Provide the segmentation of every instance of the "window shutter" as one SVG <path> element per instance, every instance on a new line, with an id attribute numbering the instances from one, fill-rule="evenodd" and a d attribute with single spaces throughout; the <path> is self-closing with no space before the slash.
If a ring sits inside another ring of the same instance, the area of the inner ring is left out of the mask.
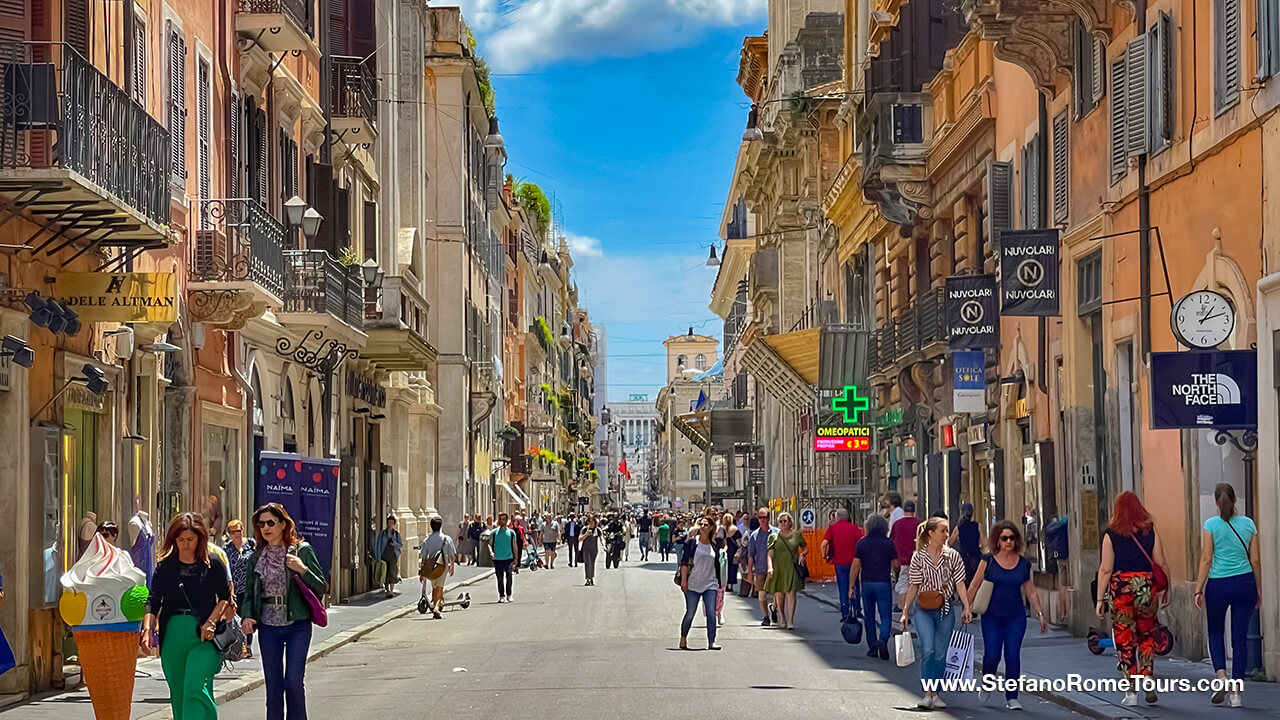
<path id="1" fill-rule="evenodd" d="M 364 241 L 364 258 L 378 260 L 377 244 L 377 203 L 370 201 L 364 201 L 363 208 L 362 230 Z"/>
<path id="2" fill-rule="evenodd" d="M 1174 41 L 1172 20 L 1168 13 L 1161 12 L 1158 21 L 1148 35 L 1148 47 L 1150 58 L 1150 76 L 1149 99 L 1151 123 L 1149 145 L 1150 152 L 1157 152 L 1170 144 L 1172 140 L 1173 108 L 1173 65 Z"/>
<path id="3" fill-rule="evenodd" d="M 185 162 L 186 138 L 185 131 L 186 127 L 185 64 L 186 50 L 184 38 L 179 30 L 171 26 L 169 37 L 169 63 L 170 107 L 169 120 L 172 149 L 172 170 L 171 175 L 174 185 L 182 186 L 187 176 Z"/>
<path id="4" fill-rule="evenodd" d="M 334 197 L 334 240 L 337 251 L 330 251 L 336 259 L 342 252 L 351 247 L 350 222 L 350 192 L 348 188 L 336 187 Z"/>
<path id="5" fill-rule="evenodd" d="M 986 181 L 986 196 L 987 234 L 994 248 L 999 249 L 1000 233 L 1012 227 L 1012 195 L 1013 167 L 1011 162 L 993 162 L 987 163 Z"/>
<path id="6" fill-rule="evenodd" d="M 375 0 L 350 0 L 351 8 L 349 15 L 349 50 L 351 55 L 363 59 L 368 58 L 368 62 L 372 63 L 377 44 L 376 24 L 377 12 L 375 6 Z"/>
<path id="7" fill-rule="evenodd" d="M 134 28 L 132 94 L 136 102 L 145 107 L 146 101 L 147 57 L 147 30 L 146 25 L 140 18 L 134 18 L 133 24 Z"/>
<path id="8" fill-rule="evenodd" d="M 1258 59 L 1256 77 L 1261 80 L 1280 72 L 1280 0 L 1256 0 L 1257 20 L 1256 39 Z"/>
<path id="9" fill-rule="evenodd" d="M 1110 172 L 1112 184 L 1127 173 L 1126 131 L 1127 109 L 1126 103 L 1127 79 L 1126 69 L 1127 69 L 1126 57 L 1123 53 L 1111 62 L 1110 84 L 1112 91 L 1110 106 Z"/>
<path id="10" fill-rule="evenodd" d="M 64 0 L 64 26 L 65 42 L 87 60 L 90 54 L 90 33 L 89 29 L 90 7 L 90 0 Z"/>
<path id="11" fill-rule="evenodd" d="M 208 200 L 211 196 L 211 126 L 212 122 L 211 111 L 211 72 L 209 64 L 202 59 L 197 62 L 197 103 L 198 175 L 198 191 L 200 200 Z"/>
<path id="12" fill-rule="evenodd" d="M 1100 101 L 1104 94 L 1106 83 L 1104 75 L 1106 46 L 1104 42 L 1096 38 L 1093 38 L 1092 67 L 1092 76 L 1093 80 L 1092 89 L 1094 102 L 1096 103 Z"/>
<path id="13" fill-rule="evenodd" d="M 1053 120 L 1053 141 L 1052 152 L 1053 174 L 1053 219 L 1056 225 L 1067 222 L 1069 207 L 1069 181 L 1068 164 L 1069 160 L 1068 131 L 1068 114 L 1064 108 Z"/>
<path id="14" fill-rule="evenodd" d="M 1150 120 L 1147 110 L 1149 60 L 1148 55 L 1148 36 L 1140 35 L 1129 42 L 1125 54 L 1127 66 L 1126 115 L 1127 157 L 1136 157 L 1146 154 L 1148 150 L 1148 127 Z"/>
<path id="15" fill-rule="evenodd" d="M 241 178 L 245 154 L 243 146 L 242 121 L 242 106 L 238 92 L 233 91 L 230 95 L 228 121 L 228 148 L 227 155 L 230 171 L 227 179 L 228 193 L 231 198 L 240 198 L 242 189 Z"/>
<path id="16" fill-rule="evenodd" d="M 1214 34 L 1215 110 L 1220 112 L 1235 104 L 1239 100 L 1240 90 L 1240 11 L 1239 0 L 1214 0 Z"/>
<path id="17" fill-rule="evenodd" d="M 334 238 L 334 192 L 333 169 L 331 165 L 317 162 L 313 166 L 309 189 L 309 203 L 322 217 L 318 232 L 309 245 L 316 249 L 325 249 L 336 256 Z"/>
<path id="18" fill-rule="evenodd" d="M 328 28 L 329 44 L 326 54 L 333 55 L 349 55 L 348 38 L 348 23 L 347 0 L 326 0 L 328 8 Z"/>
<path id="19" fill-rule="evenodd" d="M 257 166 L 256 171 L 257 189 L 256 198 L 265 209 L 267 205 L 269 178 L 269 150 L 266 111 L 258 108 L 255 113 L 256 121 L 255 133 L 256 137 L 256 154 Z"/>

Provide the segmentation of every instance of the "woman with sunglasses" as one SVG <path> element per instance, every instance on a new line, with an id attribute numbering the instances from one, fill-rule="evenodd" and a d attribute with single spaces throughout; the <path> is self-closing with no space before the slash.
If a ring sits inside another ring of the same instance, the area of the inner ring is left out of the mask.
<path id="1" fill-rule="evenodd" d="M 985 611 L 981 616 L 983 643 L 983 675 L 995 675 L 1003 652 L 1006 679 L 1015 680 L 1020 677 L 1020 649 L 1028 626 L 1024 600 L 1036 611 L 1041 634 L 1047 633 L 1047 623 L 1032 579 L 1030 562 L 1022 555 L 1023 541 L 1018 525 L 1006 520 L 997 523 L 991 533 L 989 543 L 990 554 L 981 558 L 969 587 L 969 598 L 972 603 L 984 581 L 992 582 L 991 594 Z M 1006 691 L 1006 709 L 1022 710 L 1016 690 Z M 981 689 L 979 698 L 985 703 L 989 698 L 990 692 Z"/>
<path id="2" fill-rule="evenodd" d="M 704 517 L 697 520 L 696 535 L 685 542 L 679 569 L 682 589 L 686 603 L 686 610 L 681 623 L 681 636 L 679 647 L 684 650 L 688 650 L 687 637 L 701 600 L 705 614 L 709 650 L 720 650 L 715 643 L 717 625 L 715 607 L 719 590 L 728 578 L 722 543 L 715 538 L 715 524 L 712 518 Z"/>
<path id="3" fill-rule="evenodd" d="M 285 720 L 287 704 L 289 720 L 307 720 L 304 676 L 312 633 L 311 610 L 296 577 L 319 599 L 328 591 L 328 581 L 313 548 L 298 536 L 294 522 L 282 506 L 276 503 L 269 503 L 257 508 L 252 517 L 257 548 L 247 563 L 245 597 L 241 612 L 244 632 L 248 634 L 257 628 L 265 677 L 267 720 Z"/>
<path id="4" fill-rule="evenodd" d="M 767 593 L 773 593 L 774 607 L 778 611 L 777 624 L 781 629 L 794 629 L 798 592 L 804 588 L 804 581 L 797 570 L 797 564 L 803 561 L 806 545 L 805 537 L 794 528 L 794 521 L 790 513 L 784 512 L 778 516 L 778 531 L 769 536 L 767 576 L 764 586 Z"/>

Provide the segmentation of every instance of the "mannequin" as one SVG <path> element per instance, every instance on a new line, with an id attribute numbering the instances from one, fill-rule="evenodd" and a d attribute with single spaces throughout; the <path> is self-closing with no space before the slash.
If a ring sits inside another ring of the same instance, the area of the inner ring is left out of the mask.
<path id="1" fill-rule="evenodd" d="M 77 558 L 82 555 L 89 546 L 96 534 L 98 523 L 96 514 L 92 511 L 86 511 L 80 525 Z"/>
<path id="2" fill-rule="evenodd" d="M 131 542 L 130 552 L 134 565 L 144 572 L 149 586 L 155 569 L 155 558 L 154 554 L 155 534 L 149 519 L 148 513 L 144 511 L 138 511 L 128 522 L 129 534 Z"/>

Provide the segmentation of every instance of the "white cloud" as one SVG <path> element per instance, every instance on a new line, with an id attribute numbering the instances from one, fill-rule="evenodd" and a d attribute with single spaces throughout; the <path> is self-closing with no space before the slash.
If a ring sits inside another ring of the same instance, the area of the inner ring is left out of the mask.
<path id="1" fill-rule="evenodd" d="M 735 26 L 766 18 L 768 0 L 454 0 L 460 4 L 468 21 L 483 38 L 481 50 L 498 72 L 518 72 L 559 60 L 633 56 L 647 52 L 667 50 L 695 43 L 706 28 Z"/>
<path id="2" fill-rule="evenodd" d="M 586 257 L 599 257 L 603 256 L 603 251 L 600 239 L 592 237 L 577 235 L 573 233 L 566 233 L 566 241 L 569 246 L 575 262 Z"/>

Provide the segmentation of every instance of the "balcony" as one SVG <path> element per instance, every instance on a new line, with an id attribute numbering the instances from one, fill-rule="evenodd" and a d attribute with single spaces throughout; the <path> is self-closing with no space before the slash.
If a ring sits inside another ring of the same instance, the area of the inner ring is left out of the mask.
<path id="1" fill-rule="evenodd" d="M 400 276 L 384 278 L 380 299 L 365 304 L 364 325 L 368 340 L 361 356 L 387 370 L 410 371 L 429 371 L 435 363 L 437 352 L 426 339 L 429 322 L 429 306 L 416 290 L 411 279 Z"/>
<path id="2" fill-rule="evenodd" d="M 929 360 L 945 352 L 949 342 L 945 316 L 944 291 L 938 287 L 918 298 L 892 320 L 885 323 L 871 334 L 869 354 L 871 374 L 884 378 L 890 377 L 905 365 L 922 360 Z"/>
<path id="3" fill-rule="evenodd" d="M 332 72 L 332 106 L 331 125 L 333 130 L 347 146 L 373 142 L 376 137 L 377 107 L 377 80 L 370 61 L 362 58 L 335 56 L 331 58 Z"/>
<path id="4" fill-rule="evenodd" d="M 969 25 L 982 40 L 994 42 L 996 55 L 1023 68 L 1028 72 L 1038 89 L 1055 92 L 1063 78 L 1061 71 L 1072 66 L 1075 51 L 1073 40 L 1077 21 L 1082 22 L 1088 34 L 1114 39 L 1112 5 L 1127 9 L 1128 20 L 1133 17 L 1134 4 L 1109 0 L 1056 0 L 1052 2 L 1034 2 L 1030 0 L 966 0 L 961 9 Z M 1124 17 L 1116 14 L 1115 19 Z"/>
<path id="5" fill-rule="evenodd" d="M 255 200 L 241 198 L 201 200 L 192 219 L 192 237 L 188 288 L 192 293 L 192 309 L 200 321 L 226 326 L 261 314 L 268 307 L 279 309 L 283 304 L 285 281 L 284 250 L 286 229 Z"/>
<path id="6" fill-rule="evenodd" d="M 309 0 L 236 0 L 235 30 L 240 36 L 251 40 L 268 53 L 281 53 L 306 50 L 318 58 L 317 47 L 311 37 L 313 26 L 309 10 Z"/>
<path id="7" fill-rule="evenodd" d="M 862 184 L 864 196 L 876 204 L 887 220 L 899 225 L 910 225 L 930 203 L 929 183 L 927 179 L 927 164 L 932 132 L 930 95 L 919 93 L 879 92 L 870 97 L 867 112 L 862 116 L 860 131 L 863 136 L 863 171 Z"/>
<path id="8" fill-rule="evenodd" d="M 0 195 L 18 212 L 25 211 L 58 228 L 36 246 L 36 252 L 56 253 L 79 240 L 83 245 L 74 258 L 95 247 L 148 248 L 164 246 L 170 236 L 170 176 L 171 148 L 169 132 L 107 77 L 65 43 L 21 42 L 0 44 L 0 74 L 3 78 L 3 99 L 0 103 Z"/>
<path id="9" fill-rule="evenodd" d="M 323 250 L 288 250 L 283 253 L 286 276 L 284 311 L 279 317 L 281 324 L 306 331 L 319 331 L 328 336 L 336 336 L 347 342 L 358 340 L 363 345 L 364 288 L 359 266 L 345 266 Z"/>

